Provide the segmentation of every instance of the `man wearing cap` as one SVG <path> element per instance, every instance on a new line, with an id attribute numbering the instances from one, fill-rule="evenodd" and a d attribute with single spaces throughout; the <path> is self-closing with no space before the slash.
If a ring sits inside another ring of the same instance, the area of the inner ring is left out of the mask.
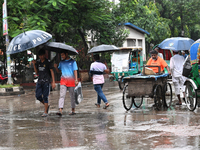
<path id="1" fill-rule="evenodd" d="M 151 57 L 148 61 L 146 65 L 153 66 L 160 66 L 160 71 L 163 72 L 165 67 L 170 75 L 171 74 L 170 69 L 166 62 L 162 58 L 158 56 L 158 52 L 155 50 L 153 50 L 150 52 L 151 56 Z M 151 67 L 151 68 L 155 73 L 159 73 L 158 67 Z"/>

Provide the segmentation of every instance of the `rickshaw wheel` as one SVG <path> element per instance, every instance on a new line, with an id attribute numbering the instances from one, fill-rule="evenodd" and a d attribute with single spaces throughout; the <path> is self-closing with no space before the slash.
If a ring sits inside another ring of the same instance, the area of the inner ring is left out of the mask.
<path id="1" fill-rule="evenodd" d="M 136 108 L 138 108 L 142 105 L 143 101 L 143 96 L 139 97 L 135 97 L 131 100 L 133 100 L 133 104 L 134 104 Z"/>
<path id="2" fill-rule="evenodd" d="M 170 83 L 166 83 L 163 87 L 163 92 L 164 96 L 163 94 L 164 105 L 168 108 L 171 106 L 172 100 L 172 88 Z"/>
<path id="3" fill-rule="evenodd" d="M 133 102 L 132 97 L 129 97 L 128 94 L 128 84 L 124 86 L 123 93 L 123 103 L 124 107 L 127 111 L 130 110 L 133 104 Z"/>
<path id="4" fill-rule="evenodd" d="M 191 82 L 187 82 L 186 84 L 185 93 L 185 100 L 187 107 L 190 111 L 194 111 L 196 109 L 197 101 L 197 93 L 194 87 Z"/>
<path id="5" fill-rule="evenodd" d="M 124 77 L 118 79 L 118 83 L 120 90 L 123 90 L 125 85 L 124 81 L 121 79 Z"/>
<path id="6" fill-rule="evenodd" d="M 161 108 L 163 103 L 162 98 L 162 89 L 161 85 L 157 85 L 154 90 L 154 98 L 155 106 L 159 111 Z"/>

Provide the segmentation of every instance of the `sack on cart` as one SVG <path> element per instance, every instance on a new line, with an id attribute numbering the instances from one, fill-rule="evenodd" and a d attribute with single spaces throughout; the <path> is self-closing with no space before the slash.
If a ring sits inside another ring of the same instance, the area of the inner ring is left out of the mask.
<path id="1" fill-rule="evenodd" d="M 82 89 L 81 82 L 79 82 L 77 86 L 76 86 L 74 90 L 75 96 L 75 103 L 78 105 L 83 99 Z"/>

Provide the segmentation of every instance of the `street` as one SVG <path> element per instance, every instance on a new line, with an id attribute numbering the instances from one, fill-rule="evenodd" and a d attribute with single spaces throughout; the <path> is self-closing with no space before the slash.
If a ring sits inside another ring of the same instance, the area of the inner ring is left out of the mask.
<path id="1" fill-rule="evenodd" d="M 128 112 L 124 109 L 122 101 L 122 93 L 119 89 L 117 82 L 111 82 L 107 81 L 104 86 L 103 90 L 110 104 L 110 105 L 107 109 L 103 109 L 103 102 L 100 108 L 96 108 L 95 104 L 97 96 L 92 85 L 87 85 L 83 87 L 83 93 L 84 99 L 76 108 L 76 115 L 68 115 L 71 109 L 69 96 L 68 92 L 65 101 L 62 118 L 55 115 L 58 110 L 59 91 L 52 91 L 49 97 L 50 107 L 49 116 L 45 118 L 41 117 L 44 107 L 35 98 L 35 90 L 26 90 L 26 94 L 15 96 L 0 96 L 0 149 L 5 150 L 12 149 L 16 150 L 29 149 L 45 149 L 62 150 L 60 149 L 73 150 L 126 150 L 130 149 L 147 150 L 151 149 L 156 150 L 162 149 L 167 150 L 175 149 L 176 150 L 182 149 L 193 150 L 200 148 L 200 110 L 197 108 L 193 113 L 186 109 L 186 105 L 178 106 L 173 105 L 178 101 L 174 96 L 172 109 L 158 111 L 153 108 L 153 100 L 146 97 L 140 109 L 133 108 Z"/>

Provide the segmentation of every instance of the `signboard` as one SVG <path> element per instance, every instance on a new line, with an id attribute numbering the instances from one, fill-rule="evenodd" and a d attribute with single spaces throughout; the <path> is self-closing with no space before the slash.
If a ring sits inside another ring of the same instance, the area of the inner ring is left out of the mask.
<path id="1" fill-rule="evenodd" d="M 5 1 L 3 4 L 3 35 L 7 35 L 8 33 L 8 29 L 7 16 L 7 9 L 6 5 L 7 5 Z"/>

